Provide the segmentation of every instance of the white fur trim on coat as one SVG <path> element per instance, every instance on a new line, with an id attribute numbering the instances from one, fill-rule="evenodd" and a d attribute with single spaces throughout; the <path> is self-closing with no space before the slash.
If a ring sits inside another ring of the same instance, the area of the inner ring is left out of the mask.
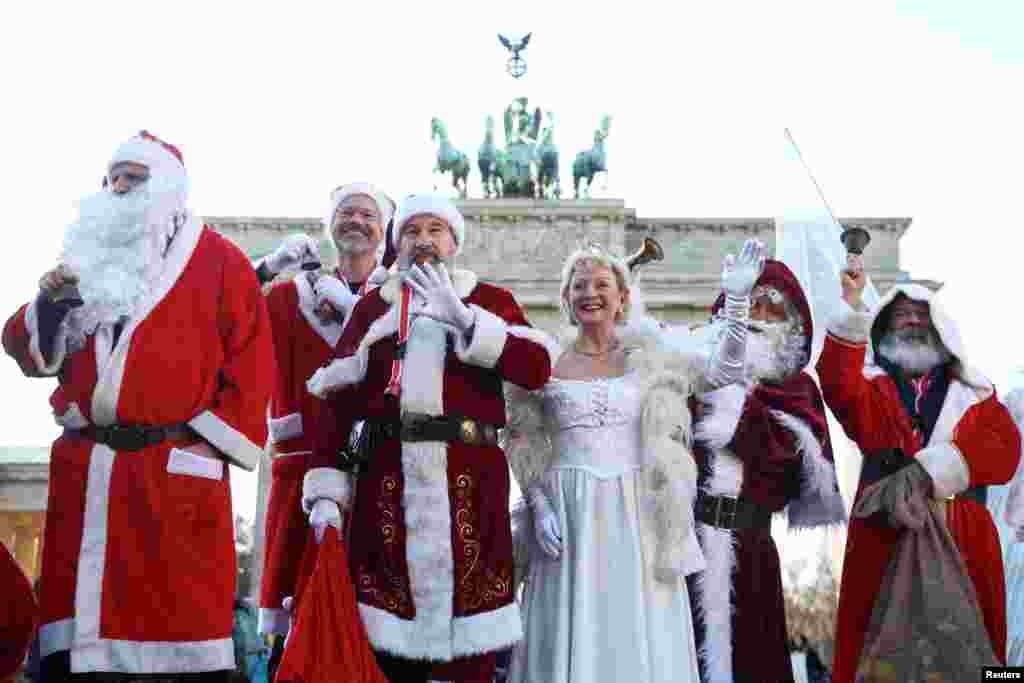
<path id="1" fill-rule="evenodd" d="M 743 385 L 732 384 L 705 393 L 698 397 L 710 412 L 696 423 L 694 437 L 707 444 L 708 449 L 714 451 L 724 448 L 734 437 L 746 401 L 747 391 Z"/>
<path id="2" fill-rule="evenodd" d="M 970 479 L 970 472 L 966 461 L 958 448 L 951 441 L 927 446 L 916 455 L 916 459 L 925 469 L 931 477 L 934 485 L 934 497 L 938 499 L 946 498 L 961 493 L 969 487 Z"/>
<path id="3" fill-rule="evenodd" d="M 704 640 L 699 654 L 702 670 L 702 680 L 708 683 L 732 683 L 732 623 L 733 610 L 731 598 L 733 592 L 732 577 L 736 566 L 734 531 L 699 523 L 697 527 L 706 563 L 705 570 L 697 575 L 695 597 L 704 628 Z M 705 485 L 707 495 L 738 497 L 743 481 L 743 467 L 741 461 L 726 448 L 711 453 L 711 475 Z"/>
<path id="4" fill-rule="evenodd" d="M 40 346 L 40 335 L 38 324 L 36 303 L 34 299 L 26 308 L 25 315 L 25 324 L 29 334 L 29 353 L 40 374 L 47 376 L 56 375 L 64 361 L 68 350 L 68 327 L 66 321 L 59 323 L 53 342 L 50 361 L 48 361 L 43 357 Z"/>
<path id="5" fill-rule="evenodd" d="M 314 332 L 324 340 L 326 344 L 332 348 L 336 347 L 345 325 L 332 319 L 325 323 L 321 321 L 317 313 L 317 307 L 316 297 L 310 284 L 306 272 L 300 272 L 293 280 L 297 292 L 299 309 L 301 314 Z M 345 313 L 349 316 L 354 305 Z"/>
<path id="6" fill-rule="evenodd" d="M 797 453 L 801 461 L 801 485 L 799 497 L 789 503 L 787 510 L 788 525 L 791 530 L 837 525 L 846 522 L 845 506 L 838 488 L 835 466 L 825 458 L 819 441 L 809 427 L 795 416 L 776 410 L 770 415 L 794 435 Z"/>
<path id="7" fill-rule="evenodd" d="M 188 421 L 189 426 L 219 451 L 234 464 L 248 471 L 254 471 L 263 455 L 263 449 L 211 411 L 205 411 Z"/>
<path id="8" fill-rule="evenodd" d="M 855 311 L 845 300 L 840 300 L 839 306 L 834 316 L 827 324 L 827 329 L 829 333 L 843 340 L 851 343 L 862 344 L 868 341 L 872 319 L 871 311 Z"/>
<path id="9" fill-rule="evenodd" d="M 464 335 L 456 335 L 456 354 L 462 362 L 484 368 L 490 369 L 495 367 L 504 349 L 508 334 L 508 326 L 503 319 L 476 305 L 471 305 L 471 309 L 475 315 L 475 322 L 473 326 L 471 339 L 467 342 Z"/>
<path id="10" fill-rule="evenodd" d="M 643 473 L 645 505 L 658 541 L 654 563 L 655 575 L 660 581 L 671 582 L 703 564 L 703 558 L 687 558 L 687 542 L 694 524 L 693 507 L 696 494 L 697 466 L 688 446 L 690 435 L 690 416 L 686 401 L 690 391 L 689 377 L 662 371 L 648 381 L 643 402 L 641 431 L 646 462 Z"/>
<path id="11" fill-rule="evenodd" d="M 328 499 L 337 503 L 340 510 L 344 511 L 350 507 L 352 498 L 353 487 L 351 475 L 336 469 L 328 467 L 311 468 L 305 475 L 303 481 L 302 509 L 308 516 L 317 500 Z"/>
<path id="12" fill-rule="evenodd" d="M 275 418 L 269 418 L 268 423 L 269 432 L 272 442 L 278 443 L 303 436 L 303 422 L 301 413 L 296 412 Z"/>

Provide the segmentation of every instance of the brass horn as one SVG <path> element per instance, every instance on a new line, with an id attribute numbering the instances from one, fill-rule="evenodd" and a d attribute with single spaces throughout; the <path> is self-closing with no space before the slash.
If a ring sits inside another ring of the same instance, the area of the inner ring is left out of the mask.
<path id="1" fill-rule="evenodd" d="M 664 260 L 664 252 L 660 244 L 654 239 L 650 237 L 644 237 L 643 243 L 640 249 L 625 260 L 632 274 L 640 267 L 652 261 L 659 261 Z"/>

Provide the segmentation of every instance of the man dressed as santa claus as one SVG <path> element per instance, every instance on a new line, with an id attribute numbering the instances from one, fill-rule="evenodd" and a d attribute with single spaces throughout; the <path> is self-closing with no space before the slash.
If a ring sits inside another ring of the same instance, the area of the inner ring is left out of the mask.
<path id="1" fill-rule="evenodd" d="M 748 240 L 738 258 L 728 257 L 722 274 L 723 292 L 713 308 L 715 316 L 707 331 L 714 343 L 704 391 L 696 397 L 695 452 L 699 468 L 699 490 L 695 507 L 698 536 L 707 563 L 706 569 L 688 577 L 702 677 L 706 683 L 783 683 L 794 680 L 789 653 L 779 555 L 771 533 L 772 514 L 785 511 L 790 529 L 805 529 L 840 524 L 846 517 L 838 487 L 824 404 L 814 380 L 803 370 L 809 361 L 813 332 L 810 308 L 797 278 L 783 262 L 765 259 L 762 243 Z"/>
<path id="2" fill-rule="evenodd" d="M 945 521 L 965 563 L 994 653 L 1005 662 L 1007 634 L 1004 575 L 998 534 L 984 503 L 984 486 L 1006 482 L 1015 474 L 1022 442 L 1012 419 L 996 396 L 993 385 L 969 364 L 957 326 L 935 301 L 931 290 L 912 284 L 896 284 L 872 312 L 861 304 L 865 280 L 861 257 L 851 256 L 848 270 L 842 274 L 844 309 L 831 323 L 817 367 L 825 400 L 864 456 L 857 497 L 870 485 L 886 477 L 910 477 L 924 484 L 929 496 L 944 502 Z M 833 681 L 852 683 L 861 657 L 865 634 L 890 555 L 903 530 L 856 517 L 850 521 L 839 598 Z"/>
<path id="3" fill-rule="evenodd" d="M 454 268 L 456 255 L 465 238 L 464 218 L 449 200 L 431 195 L 412 195 L 401 202 L 392 227 L 398 261 L 385 285 L 367 294 L 354 308 L 338 346 L 338 359 L 316 373 L 307 385 L 312 393 L 329 398 L 311 468 L 304 481 L 303 504 L 315 529 L 340 524 L 341 510 L 351 508 L 350 556 L 360 613 L 381 668 L 391 682 L 423 682 L 438 674 L 432 663 L 449 663 L 442 677 L 457 681 L 490 682 L 495 671 L 495 654 L 522 638 L 521 618 L 513 596 L 508 464 L 496 438 L 505 421 L 503 380 L 534 390 L 549 380 L 552 358 L 509 292 L 478 281 L 476 274 Z M 346 444 L 355 420 L 378 435 L 369 461 L 354 484 L 337 466 L 339 450 Z"/>
<path id="4" fill-rule="evenodd" d="M 295 594 L 297 574 L 308 532 L 307 518 L 301 507 L 302 481 L 312 446 L 311 435 L 323 403 L 307 392 L 305 384 L 315 371 L 332 360 L 346 318 L 368 285 L 373 287 L 372 273 L 387 274 L 379 264 L 379 252 L 395 207 L 391 198 L 369 183 L 359 182 L 338 187 L 331 195 L 330 208 L 323 222 L 325 229 L 337 250 L 339 263 L 332 273 L 301 270 L 294 278 L 271 287 L 266 300 L 273 333 L 277 370 L 269 424 L 274 447 L 271 489 L 266 512 L 265 550 L 260 602 L 260 633 L 284 635 L 289 629 L 289 614 L 282 606 L 284 599 Z M 320 260 L 316 241 L 304 234 L 288 237 L 277 250 L 257 264 L 257 274 L 264 282 L 296 266 L 310 264 L 317 268 Z"/>
<path id="5" fill-rule="evenodd" d="M 235 665 L 231 638 L 236 567 L 228 462 L 252 470 L 258 463 L 267 434 L 265 418 L 275 363 L 267 309 L 250 263 L 236 246 L 206 227 L 186 208 L 187 178 L 180 151 L 144 131 L 119 147 L 109 162 L 103 190 L 78 202 L 79 217 L 66 231 L 60 264 L 41 278 L 39 296 L 6 321 L 2 345 L 28 376 L 59 378 L 49 404 L 64 432 L 52 446 L 40 589 L 40 636 L 44 676 L 61 681 L 72 673 L 180 674 L 206 672 L 204 678 L 223 679 Z"/>

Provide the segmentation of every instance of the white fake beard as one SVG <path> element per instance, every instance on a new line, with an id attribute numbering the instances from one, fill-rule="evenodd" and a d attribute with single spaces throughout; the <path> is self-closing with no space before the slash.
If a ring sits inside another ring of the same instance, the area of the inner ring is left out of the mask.
<path id="1" fill-rule="evenodd" d="M 746 345 L 745 376 L 750 383 L 771 382 L 779 382 L 799 371 L 806 362 L 803 337 L 793 330 L 793 326 L 789 322 L 769 323 L 751 321 L 747 336 Z"/>
<path id="2" fill-rule="evenodd" d="M 922 330 L 908 327 L 908 329 L 890 331 L 885 334 L 878 346 L 878 354 L 897 366 L 913 375 L 924 375 L 936 367 L 950 361 L 953 357 L 932 329 Z"/>
<path id="3" fill-rule="evenodd" d="M 98 325 L 117 322 L 125 318 L 132 319 L 162 269 L 164 252 L 175 225 L 175 217 L 183 214 L 168 210 L 166 197 L 156 196 L 145 188 L 120 195 L 105 190 L 78 201 L 79 218 L 66 228 L 61 259 L 79 278 L 78 288 L 84 303 L 69 314 L 68 323 L 73 336 L 81 337 L 93 333 Z"/>

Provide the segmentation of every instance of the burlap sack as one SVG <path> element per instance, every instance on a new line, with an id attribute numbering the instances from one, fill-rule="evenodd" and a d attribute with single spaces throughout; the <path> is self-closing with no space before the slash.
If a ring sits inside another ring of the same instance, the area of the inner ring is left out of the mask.
<path id="1" fill-rule="evenodd" d="M 960 683 L 977 679 L 982 667 L 999 665 L 984 625 L 975 590 L 958 549 L 945 523 L 945 502 L 931 499 L 931 481 L 924 469 L 916 463 L 865 488 L 853 511 L 854 517 L 881 519 L 894 527 L 903 529 L 881 583 L 865 638 L 856 678 L 857 683 Z"/>

